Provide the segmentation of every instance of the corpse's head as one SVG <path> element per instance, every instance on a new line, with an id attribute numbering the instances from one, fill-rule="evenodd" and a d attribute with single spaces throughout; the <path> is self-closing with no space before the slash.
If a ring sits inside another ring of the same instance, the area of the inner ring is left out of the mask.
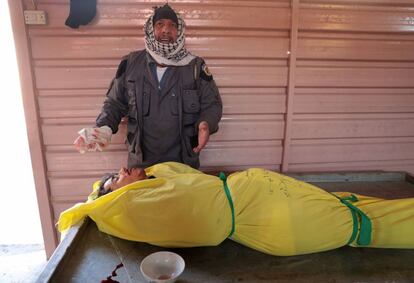
<path id="1" fill-rule="evenodd" d="M 164 5 L 155 9 L 153 19 L 153 23 L 154 35 L 156 40 L 162 43 L 173 43 L 177 41 L 178 33 L 178 19 L 177 15 L 173 9 L 167 4 Z"/>
<path id="2" fill-rule="evenodd" d="M 98 196 L 100 196 L 120 188 L 137 181 L 147 179 L 147 176 L 143 168 L 133 168 L 129 169 L 122 167 L 118 173 L 108 174 L 102 177 L 99 186 L 99 191 Z"/>

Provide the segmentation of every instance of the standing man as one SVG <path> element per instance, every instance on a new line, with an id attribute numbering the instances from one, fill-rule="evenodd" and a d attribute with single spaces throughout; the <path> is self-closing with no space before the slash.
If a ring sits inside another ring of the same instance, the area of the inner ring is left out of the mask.
<path id="1" fill-rule="evenodd" d="M 127 133 L 128 155 L 128 167 L 147 167 L 154 164 L 166 161 L 173 161 L 185 163 L 195 168 L 199 167 L 199 154 L 209 140 L 209 136 L 218 130 L 218 124 L 222 115 L 222 104 L 218 89 L 203 59 L 192 55 L 184 48 L 185 38 L 185 24 L 182 18 L 166 3 L 164 6 L 156 8 L 145 24 L 145 43 L 146 49 L 133 52 L 123 58 L 108 91 L 101 113 L 97 118 L 95 128 L 84 129 L 79 132 L 80 136 L 75 141 L 75 147 L 80 151 L 102 149 L 109 144 L 111 135 L 117 132 L 122 117 L 128 117 Z"/>

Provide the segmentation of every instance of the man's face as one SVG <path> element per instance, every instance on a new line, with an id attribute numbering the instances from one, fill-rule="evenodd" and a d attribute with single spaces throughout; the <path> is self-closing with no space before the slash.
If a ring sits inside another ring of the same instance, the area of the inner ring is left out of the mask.
<path id="1" fill-rule="evenodd" d="M 147 177 L 145 171 L 141 168 L 137 168 L 127 169 L 125 167 L 121 168 L 119 172 L 111 178 L 106 181 L 103 188 L 108 189 L 115 190 L 134 182 L 148 178 Z"/>
<path id="2" fill-rule="evenodd" d="M 173 43 L 177 40 L 178 32 L 178 28 L 175 22 L 169 19 L 161 19 L 157 21 L 156 21 L 154 25 L 154 34 L 157 41 L 164 43 Z"/>

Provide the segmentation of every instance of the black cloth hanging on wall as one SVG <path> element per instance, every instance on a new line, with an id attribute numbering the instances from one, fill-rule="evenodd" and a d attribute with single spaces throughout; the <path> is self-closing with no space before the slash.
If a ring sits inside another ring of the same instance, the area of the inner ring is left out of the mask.
<path id="1" fill-rule="evenodd" d="M 96 0 L 71 0 L 70 3 L 70 12 L 68 17 L 66 20 L 65 24 L 68 26 L 72 28 L 78 28 L 80 24 L 81 25 L 85 25 L 91 22 L 95 16 L 96 12 Z"/>

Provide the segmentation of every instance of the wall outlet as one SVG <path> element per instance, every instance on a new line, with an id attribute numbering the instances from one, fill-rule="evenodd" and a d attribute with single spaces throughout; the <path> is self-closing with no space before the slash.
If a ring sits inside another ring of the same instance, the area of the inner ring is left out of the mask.
<path id="1" fill-rule="evenodd" d="M 28 25 L 46 25 L 46 13 L 45 11 L 35 10 L 25 10 L 24 13 L 25 23 Z"/>

